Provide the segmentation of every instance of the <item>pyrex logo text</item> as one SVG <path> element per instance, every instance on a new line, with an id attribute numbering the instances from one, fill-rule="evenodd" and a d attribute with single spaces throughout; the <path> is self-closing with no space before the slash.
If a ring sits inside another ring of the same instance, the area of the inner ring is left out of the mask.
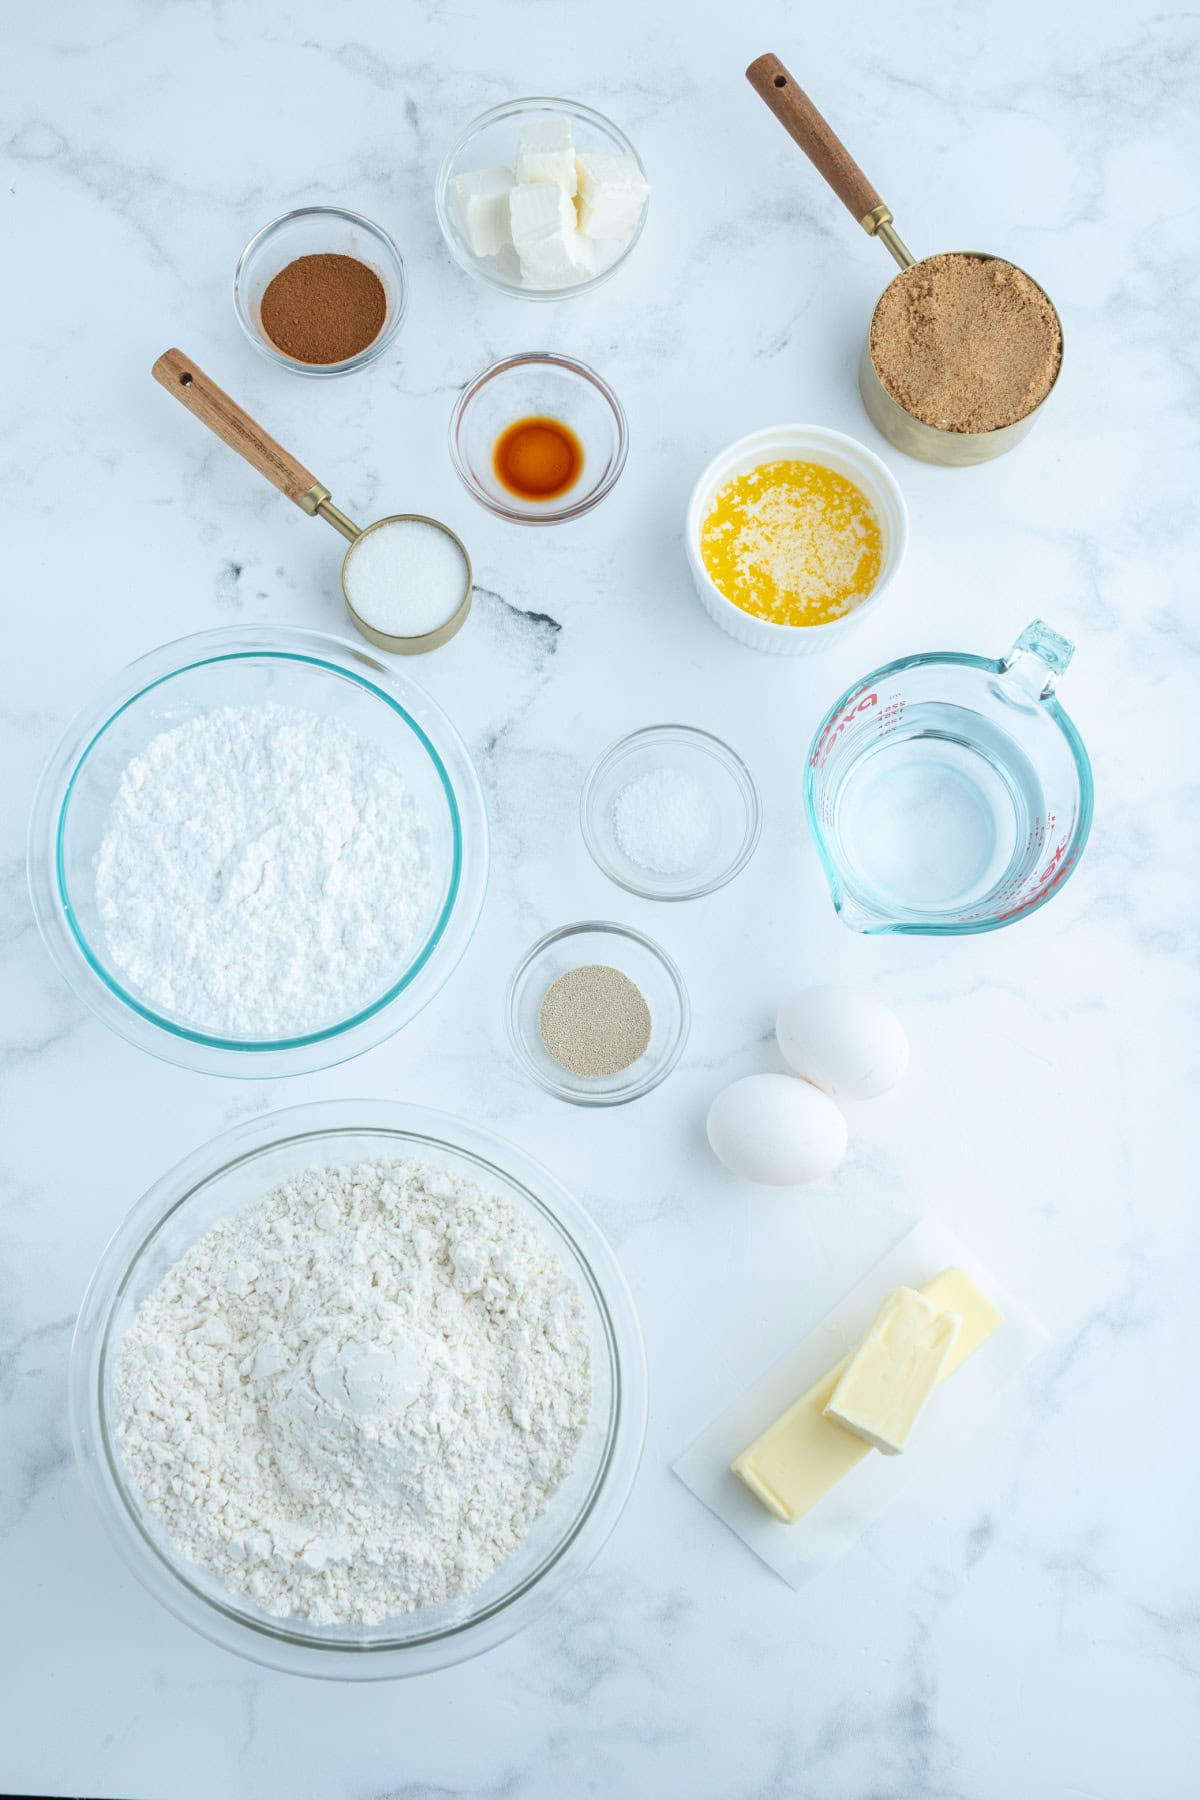
<path id="1" fill-rule="evenodd" d="M 852 698 L 836 717 L 825 728 L 814 748 L 811 759 L 811 767 L 818 768 L 823 766 L 838 736 L 862 713 L 879 704 L 877 692 L 871 691 Z"/>

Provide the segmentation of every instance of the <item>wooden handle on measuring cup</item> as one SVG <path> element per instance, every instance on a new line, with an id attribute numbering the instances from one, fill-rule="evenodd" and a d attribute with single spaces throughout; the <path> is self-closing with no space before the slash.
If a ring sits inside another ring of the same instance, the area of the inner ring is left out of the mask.
<path id="1" fill-rule="evenodd" d="M 311 515 L 320 499 L 328 497 L 328 492 L 309 470 L 280 445 L 190 359 L 175 347 L 162 354 L 152 367 L 153 376 L 195 416 L 279 490 Z"/>
<path id="2" fill-rule="evenodd" d="M 871 216 L 879 209 L 892 218 L 880 195 L 810 99 L 775 54 L 766 54 L 753 61 L 745 71 L 749 82 L 854 217 L 871 234 L 879 221 Z"/>

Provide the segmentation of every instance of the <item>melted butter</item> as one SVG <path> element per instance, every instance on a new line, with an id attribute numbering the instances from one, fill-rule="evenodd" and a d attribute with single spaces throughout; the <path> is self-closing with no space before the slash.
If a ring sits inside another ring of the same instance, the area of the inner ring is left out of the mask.
<path id="1" fill-rule="evenodd" d="M 727 482 L 718 492 L 701 527 L 701 557 L 710 578 L 727 599 L 752 616 L 777 624 L 795 626 L 817 625 L 845 615 L 870 594 L 878 579 L 883 554 L 879 521 L 869 501 L 852 482 L 822 465 L 804 461 L 782 460 L 764 464 Z"/>

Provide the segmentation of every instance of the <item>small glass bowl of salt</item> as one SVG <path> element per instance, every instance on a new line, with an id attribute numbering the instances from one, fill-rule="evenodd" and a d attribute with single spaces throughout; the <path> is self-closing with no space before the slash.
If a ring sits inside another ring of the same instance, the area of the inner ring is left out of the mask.
<path id="1" fill-rule="evenodd" d="M 649 899 L 675 901 L 696 898 L 721 888 L 744 868 L 758 843 L 762 821 L 761 799 L 749 769 L 729 746 L 708 732 L 684 725 L 665 724 L 643 728 L 617 741 L 597 760 L 584 782 L 579 820 L 586 847 L 601 870 L 622 889 Z"/>

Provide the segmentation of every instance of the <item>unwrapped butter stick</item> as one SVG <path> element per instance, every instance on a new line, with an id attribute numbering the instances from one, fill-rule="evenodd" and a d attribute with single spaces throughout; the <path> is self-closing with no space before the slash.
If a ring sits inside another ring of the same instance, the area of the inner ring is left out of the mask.
<path id="1" fill-rule="evenodd" d="M 912 1287 L 899 1287 L 886 1294 L 868 1331 L 854 1353 L 824 1409 L 823 1415 L 889 1456 L 900 1453 L 943 1370 L 962 1325 L 960 1314 L 942 1310 Z"/>
<path id="2" fill-rule="evenodd" d="M 733 1460 L 732 1471 L 768 1510 L 783 1523 L 795 1524 L 871 1453 L 871 1444 L 828 1417 L 826 1410 L 853 1359 L 853 1351 L 802 1395 Z M 941 1313 L 953 1312 L 962 1322 L 941 1369 L 940 1380 L 945 1380 L 1003 1325 L 1003 1314 L 961 1269 L 949 1268 L 920 1287 L 921 1295 Z"/>

